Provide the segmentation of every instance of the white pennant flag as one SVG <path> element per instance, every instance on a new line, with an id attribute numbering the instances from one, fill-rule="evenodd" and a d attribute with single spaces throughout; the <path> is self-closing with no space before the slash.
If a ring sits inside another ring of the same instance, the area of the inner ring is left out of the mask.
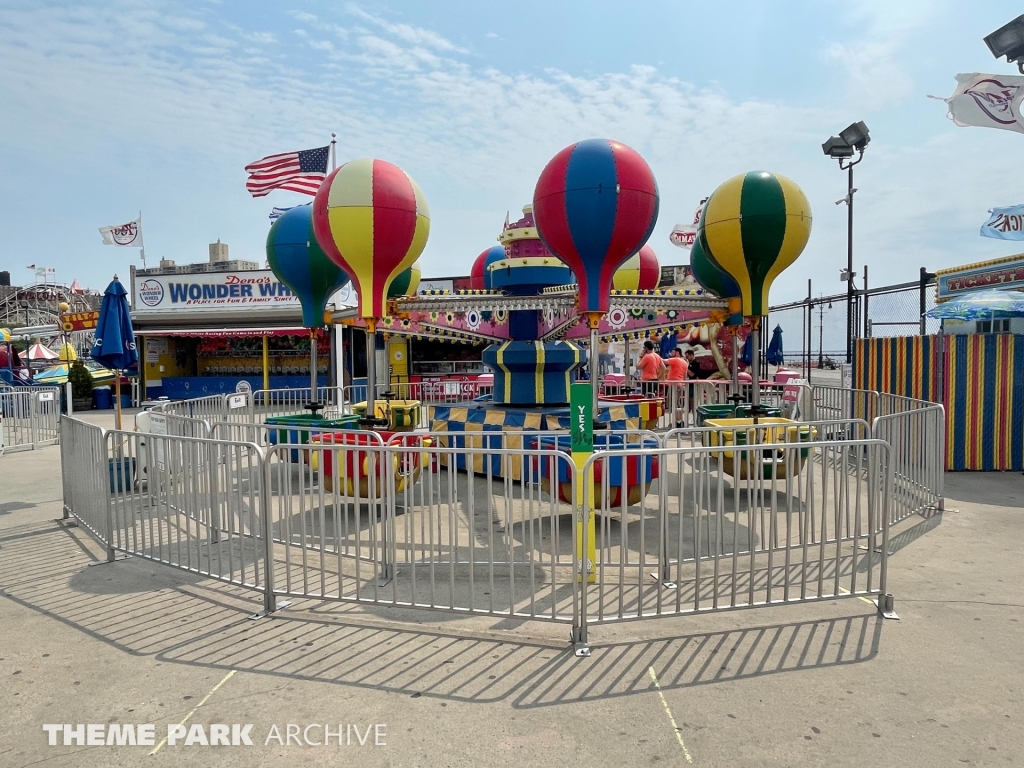
<path id="1" fill-rule="evenodd" d="M 996 128 L 1024 133 L 1024 122 L 1021 118 L 1021 103 L 1024 98 L 1024 77 L 970 73 L 957 75 L 957 88 L 949 99 L 931 96 L 946 102 L 950 116 L 958 126 L 972 126 Z"/>
<path id="2" fill-rule="evenodd" d="M 103 239 L 103 244 L 124 247 L 143 248 L 143 237 L 141 227 L 141 217 L 125 224 L 99 228 L 100 233 Z"/>
<path id="3" fill-rule="evenodd" d="M 690 249 L 696 240 L 697 233 L 697 229 L 704 206 L 708 198 L 704 197 L 699 203 L 694 215 L 692 225 L 676 224 L 670 234 L 669 237 L 671 243 L 681 248 Z"/>

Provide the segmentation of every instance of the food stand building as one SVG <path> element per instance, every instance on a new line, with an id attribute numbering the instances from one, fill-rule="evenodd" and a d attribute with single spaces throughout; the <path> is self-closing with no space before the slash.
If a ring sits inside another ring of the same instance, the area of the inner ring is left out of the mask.
<path id="1" fill-rule="evenodd" d="M 226 260 L 226 244 L 211 245 L 211 262 L 180 267 L 164 260 L 159 268 L 131 270 L 132 318 L 140 354 L 143 399 L 198 397 L 247 389 L 309 388 L 310 376 L 309 330 L 303 327 L 300 301 L 271 271 L 251 262 Z M 318 332 L 318 379 L 322 386 L 338 381 L 345 356 L 332 354 L 340 337 L 339 329 L 329 328 Z M 351 305 L 352 290 L 347 285 L 329 302 L 332 309 Z"/>

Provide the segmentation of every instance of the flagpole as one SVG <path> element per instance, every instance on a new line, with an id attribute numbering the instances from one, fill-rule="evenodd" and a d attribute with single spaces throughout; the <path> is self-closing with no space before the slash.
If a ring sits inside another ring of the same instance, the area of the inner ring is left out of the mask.
<path id="1" fill-rule="evenodd" d="M 336 166 L 336 133 L 332 132 L 331 134 L 332 138 L 330 143 L 331 165 L 331 171 L 335 170 Z"/>
<path id="2" fill-rule="evenodd" d="M 141 259 L 145 268 L 147 268 L 144 247 L 144 243 L 140 250 Z M 142 235 L 142 214 L 140 209 L 139 214 L 139 231 Z M 143 238 L 143 244 L 144 240 Z"/>

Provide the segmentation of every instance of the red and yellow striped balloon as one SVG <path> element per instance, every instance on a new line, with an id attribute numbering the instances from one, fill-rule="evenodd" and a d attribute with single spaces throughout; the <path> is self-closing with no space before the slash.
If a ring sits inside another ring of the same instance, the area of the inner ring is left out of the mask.
<path id="1" fill-rule="evenodd" d="M 386 316 L 386 297 L 391 283 L 399 273 L 411 266 L 423 250 L 429 234 L 429 211 L 424 193 L 412 178 L 396 165 L 379 159 L 361 159 L 344 164 L 331 173 L 320 187 L 313 204 L 313 228 L 316 239 L 328 257 L 349 274 L 357 290 L 360 317 L 379 318 Z"/>

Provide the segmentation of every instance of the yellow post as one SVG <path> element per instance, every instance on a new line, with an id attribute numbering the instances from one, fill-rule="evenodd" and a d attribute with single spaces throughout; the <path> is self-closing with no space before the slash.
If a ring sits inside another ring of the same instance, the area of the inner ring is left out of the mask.
<path id="1" fill-rule="evenodd" d="M 584 473 L 583 469 L 588 459 L 593 453 L 593 383 L 573 383 L 570 388 L 571 436 L 571 454 L 576 471 L 576 482 L 575 504 L 577 511 L 575 523 L 575 551 L 581 579 L 585 572 L 588 584 L 596 582 L 596 527 L 594 511 L 593 468 Z"/>
<path id="2" fill-rule="evenodd" d="M 263 390 L 270 390 L 269 381 L 270 372 L 269 369 L 269 355 L 268 336 L 263 334 L 262 339 L 262 351 L 263 373 Z"/>

